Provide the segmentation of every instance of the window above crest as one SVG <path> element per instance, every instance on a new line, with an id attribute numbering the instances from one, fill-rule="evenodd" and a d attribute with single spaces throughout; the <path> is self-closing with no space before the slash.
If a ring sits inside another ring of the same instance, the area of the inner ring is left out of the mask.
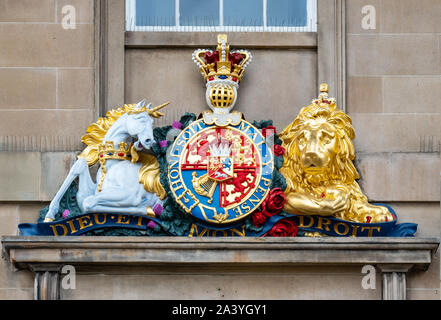
<path id="1" fill-rule="evenodd" d="M 166 31 L 197 32 L 201 31 L 226 32 L 317 32 L 317 0 L 194 0 L 126 0 L 126 31 Z"/>

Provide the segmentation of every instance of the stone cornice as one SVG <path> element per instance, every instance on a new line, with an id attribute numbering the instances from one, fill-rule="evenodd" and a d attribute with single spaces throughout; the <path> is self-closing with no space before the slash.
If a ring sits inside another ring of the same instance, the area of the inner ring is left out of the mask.
<path id="1" fill-rule="evenodd" d="M 362 265 L 366 264 L 396 266 L 410 265 L 415 268 L 424 270 L 428 268 L 439 245 L 439 238 L 302 238 L 192 238 L 170 237 L 37 237 L 6 236 L 1 239 L 5 257 L 18 269 L 31 269 L 37 265 L 62 265 L 66 264 L 77 265 L 171 265 L 175 264 L 194 265 L 231 265 L 251 267 L 261 265 Z"/>

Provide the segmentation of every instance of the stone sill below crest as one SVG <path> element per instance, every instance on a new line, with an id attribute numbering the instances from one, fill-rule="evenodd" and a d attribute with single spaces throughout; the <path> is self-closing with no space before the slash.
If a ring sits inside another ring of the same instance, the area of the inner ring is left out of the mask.
<path id="1" fill-rule="evenodd" d="M 33 269 L 35 265 L 60 265 L 69 264 L 78 266 L 83 265 L 119 265 L 123 266 L 136 265 L 228 265 L 250 267 L 254 266 L 307 265 L 362 265 L 369 264 L 381 267 L 386 265 L 393 269 L 400 269 L 403 265 L 408 270 L 412 269 L 427 270 L 440 243 L 439 238 L 333 238 L 329 237 L 323 238 L 198 238 L 172 237 L 64 237 L 42 236 L 29 237 L 15 236 L 5 236 L 1 238 L 4 256 L 18 269 Z"/>
<path id="2" fill-rule="evenodd" d="M 228 32 L 228 41 L 232 49 L 244 49 L 248 48 L 271 49 L 317 49 L 317 32 Z M 216 41 L 217 33 L 209 32 L 147 32 L 125 31 L 125 46 L 128 48 L 160 48 L 164 47 L 171 48 L 214 48 Z"/>

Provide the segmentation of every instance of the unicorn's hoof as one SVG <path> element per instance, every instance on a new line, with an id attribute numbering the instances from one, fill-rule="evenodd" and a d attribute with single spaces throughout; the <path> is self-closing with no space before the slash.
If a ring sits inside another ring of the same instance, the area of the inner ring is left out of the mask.
<path id="1" fill-rule="evenodd" d="M 53 222 L 54 220 L 54 219 L 47 217 L 46 217 L 43 222 L 46 223 Z"/>

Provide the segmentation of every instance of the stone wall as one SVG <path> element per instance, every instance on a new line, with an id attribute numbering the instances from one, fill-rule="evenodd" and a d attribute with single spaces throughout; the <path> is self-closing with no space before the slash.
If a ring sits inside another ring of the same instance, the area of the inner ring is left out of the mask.
<path id="1" fill-rule="evenodd" d="M 282 50 L 274 48 L 252 50 L 253 59 L 246 70 L 238 91 L 238 100 L 234 109 L 243 112 L 248 121 L 273 119 L 275 126 L 280 130 L 291 122 L 304 104 L 317 94 L 316 76 L 317 72 L 317 54 L 315 49 L 300 49 Z M 186 112 L 200 113 L 208 108 L 205 99 L 205 84 L 197 66 L 191 59 L 194 49 L 126 49 L 126 62 L 125 97 L 126 101 L 138 101 L 145 96 L 157 105 L 167 100 L 171 102 L 166 111 L 166 116 L 157 121 L 157 125 L 168 125 Z M 240 45 L 236 45 L 229 39 L 231 49 L 241 49 Z M 211 39 L 214 48 L 217 40 L 213 32 Z"/>
<path id="2" fill-rule="evenodd" d="M 1 0 L 0 5 L 0 203 L 0 235 L 15 235 L 17 231 L 17 224 L 23 222 L 35 222 L 39 212 L 53 196 L 66 174 L 75 156 L 75 151 L 83 148 L 79 139 L 88 124 L 96 118 L 94 78 L 94 2 L 89 0 Z M 1 259 L 0 266 L 0 299 L 33 299 L 33 283 L 32 274 L 23 271 L 16 273 L 9 270 L 7 264 Z M 63 18 L 62 9 L 66 4 L 76 7 L 76 29 L 63 29 L 61 22 Z"/>
<path id="3" fill-rule="evenodd" d="M 389 203 L 397 212 L 401 221 L 411 221 L 419 224 L 418 236 L 440 236 L 440 137 L 441 109 L 437 101 L 440 97 L 441 79 L 441 55 L 440 51 L 441 27 L 439 18 L 441 14 L 441 2 L 436 0 L 346 0 L 347 26 L 347 110 L 353 121 L 356 131 L 355 141 L 357 164 L 361 177 L 361 184 L 370 200 Z M 409 284 L 409 296 L 425 298 L 439 298 L 439 271 L 432 270 L 432 281 L 422 282 L 411 280 Z M 376 28 L 367 30 L 362 28 L 362 8 L 366 5 L 373 5 L 376 10 Z M 430 279 L 429 274 L 422 278 Z M 433 265 L 434 269 L 438 269 L 438 265 Z"/>
<path id="4" fill-rule="evenodd" d="M 371 201 L 388 203 L 397 211 L 400 221 L 419 223 L 418 237 L 440 236 L 440 127 L 441 43 L 441 4 L 439 0 L 348 0 L 346 4 L 346 110 L 352 118 L 356 132 L 356 164 L 361 176 L 361 185 Z M 99 114 L 96 99 L 96 59 L 95 8 L 93 0 L 38 0 L 2 0 L 0 4 L 0 218 L 0 235 L 15 235 L 18 223 L 36 221 L 39 210 L 48 203 L 60 185 L 82 145 L 79 140 L 85 129 Z M 184 298 L 367 298 L 378 299 L 382 296 L 379 283 L 375 292 L 361 289 L 361 274 L 359 268 L 349 267 L 345 269 L 295 268 L 254 272 L 239 279 L 233 269 L 221 274 L 195 272 L 192 279 L 182 279 L 167 272 L 134 268 L 129 270 L 85 271 L 77 276 L 77 291 L 62 293 L 64 298 L 153 298 L 154 289 L 170 286 L 182 288 L 175 291 L 162 290 L 163 297 Z M 247 70 L 239 91 L 238 110 L 243 111 L 249 120 L 273 118 L 279 131 L 317 94 L 318 53 L 314 45 L 298 49 L 266 47 L 264 43 L 283 44 L 283 40 L 267 37 L 255 41 L 245 34 L 236 43 L 249 41 L 247 47 L 256 57 Z M 118 74 L 124 84 L 124 98 L 129 104 L 145 97 L 157 104 L 170 100 L 167 117 L 157 124 L 167 124 L 185 111 L 199 112 L 205 108 L 203 81 L 191 59 L 192 47 L 125 48 L 124 74 Z M 25 271 L 13 272 L 2 259 L 0 265 L 0 298 L 32 299 L 33 294 L 33 275 Z M 435 261 L 427 272 L 412 273 L 408 279 L 408 299 L 439 299 L 440 269 L 438 252 Z M 68 3 L 76 8 L 77 25 L 75 30 L 64 30 L 60 23 L 62 19 L 61 8 Z M 376 30 L 364 30 L 361 26 L 363 5 L 373 5 L 376 9 Z M 271 278 L 282 284 L 276 296 L 264 290 Z M 207 288 L 199 292 L 191 286 L 199 280 Z M 231 40 L 232 47 L 241 47 Z"/>

